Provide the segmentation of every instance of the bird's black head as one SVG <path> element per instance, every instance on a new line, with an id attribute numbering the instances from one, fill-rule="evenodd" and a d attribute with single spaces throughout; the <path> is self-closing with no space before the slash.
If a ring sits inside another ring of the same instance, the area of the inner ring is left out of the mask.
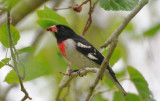
<path id="1" fill-rule="evenodd" d="M 54 32 L 58 42 L 62 42 L 62 41 L 75 36 L 76 35 L 74 31 L 70 28 L 68 26 L 62 25 L 54 25 L 52 26 L 51 26 L 46 29 L 47 31 L 51 31 Z"/>

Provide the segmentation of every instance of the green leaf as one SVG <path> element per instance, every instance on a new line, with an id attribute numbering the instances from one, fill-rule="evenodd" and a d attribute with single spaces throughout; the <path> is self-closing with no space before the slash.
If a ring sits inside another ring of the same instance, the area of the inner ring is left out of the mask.
<path id="1" fill-rule="evenodd" d="M 146 31 L 145 31 L 143 35 L 148 37 L 152 37 L 157 34 L 158 31 L 160 31 L 160 24 L 158 24 L 152 27 Z"/>
<path id="2" fill-rule="evenodd" d="M 6 65 L 4 63 L 0 61 L 0 69 L 4 66 Z"/>
<path id="3" fill-rule="evenodd" d="M 142 101 L 140 97 L 135 94 L 129 93 L 128 92 L 126 97 L 125 97 L 120 93 L 122 92 L 117 91 L 119 92 L 115 92 L 114 94 L 113 101 Z"/>
<path id="4" fill-rule="evenodd" d="M 119 10 L 130 11 L 131 10 L 138 4 L 139 0 L 99 0 L 100 6 L 106 10 L 113 10 L 118 11 Z"/>
<path id="5" fill-rule="evenodd" d="M 125 98 L 125 101 L 142 101 L 140 97 L 135 94 L 130 93 L 129 92 Z"/>
<path id="6" fill-rule="evenodd" d="M 140 96 L 142 100 L 143 101 L 148 101 L 149 98 L 150 100 L 150 92 L 148 86 L 148 84 L 144 78 L 141 74 L 142 73 L 140 73 L 135 69 L 133 67 L 129 66 L 128 69 L 128 73 L 129 71 L 130 78 L 134 84 L 137 89 Z"/>
<path id="7" fill-rule="evenodd" d="M 0 68 L 1 68 L 7 64 L 7 62 L 8 64 L 11 59 L 12 58 L 4 58 L 6 59 L 2 59 L 0 62 Z"/>
<path id="8" fill-rule="evenodd" d="M 26 76 L 24 80 L 25 81 L 33 80 L 34 79 L 39 77 L 43 75 L 47 75 L 52 73 L 52 71 L 51 67 L 50 67 L 45 55 L 43 54 L 45 53 L 40 52 L 42 53 L 40 53 L 36 56 L 35 57 L 33 56 L 30 57 L 26 63 L 25 61 L 25 65 L 26 69 L 25 67 Z M 19 81 L 17 77 L 16 73 L 13 69 L 10 73 L 9 72 L 5 79 L 6 82 L 11 83 L 18 83 Z M 23 73 L 23 69 L 22 71 L 23 68 L 19 66 L 19 69 L 20 73 Z"/>
<path id="9" fill-rule="evenodd" d="M 0 40 L 3 45 L 4 46 L 8 48 L 9 48 L 9 42 L 8 29 L 7 24 L 3 24 L 0 29 Z M 11 33 L 14 43 L 15 46 L 17 43 L 20 38 L 19 32 L 15 27 L 11 25 L 10 27 L 11 29 Z"/>
<path id="10" fill-rule="evenodd" d="M 55 25 L 59 24 L 59 22 L 55 20 L 46 18 L 42 18 L 42 19 L 37 20 L 37 22 L 41 27 L 45 29 L 53 25 Z"/>
<path id="11" fill-rule="evenodd" d="M 101 94 L 97 94 L 92 100 L 93 101 L 108 101 L 108 99 L 104 99 Z"/>
<path id="12" fill-rule="evenodd" d="M 44 10 L 39 10 L 38 9 L 37 14 L 39 18 L 37 22 L 42 28 L 46 29 L 46 28 L 51 26 L 52 25 L 61 24 L 69 26 L 69 25 L 65 19 L 66 18 L 64 18 L 58 14 L 53 10 L 49 8 L 46 6 L 45 5 Z"/>
<path id="13" fill-rule="evenodd" d="M 103 80 L 104 83 L 108 85 L 106 86 L 110 86 L 108 87 L 111 88 L 114 86 L 113 82 L 111 82 L 108 78 L 104 77 Z"/>
<path id="14" fill-rule="evenodd" d="M 58 75 L 60 78 L 58 79 L 61 79 L 60 75 L 61 76 L 64 76 L 58 73 L 61 71 L 64 72 L 67 66 L 67 63 L 58 56 L 57 55 L 56 51 L 58 51 L 57 46 L 53 47 L 53 44 L 52 46 L 48 48 L 47 45 L 42 50 L 35 54 L 34 52 L 29 55 L 27 55 L 24 59 L 26 60 L 22 60 L 25 65 L 25 69 L 26 75 L 25 79 L 22 81 L 29 81 L 37 78 L 42 76 L 53 75 L 54 75 L 55 78 Z M 12 70 L 6 77 L 5 80 L 7 83 L 19 83 L 19 81 L 15 72 L 15 71 Z M 21 75 L 23 72 L 23 68 L 19 66 L 20 67 L 18 67 Z"/>
<path id="15" fill-rule="evenodd" d="M 33 51 L 35 49 L 31 46 L 27 47 L 25 47 L 21 49 L 18 50 L 19 55 L 20 54 Z"/>
<path id="16" fill-rule="evenodd" d="M 120 71 L 121 72 L 116 73 L 116 76 L 117 78 L 124 77 L 126 73 L 126 70 L 124 69 Z"/>
<path id="17" fill-rule="evenodd" d="M 124 101 L 125 99 L 122 94 L 118 91 L 119 92 L 115 92 L 114 94 L 113 101 Z"/>

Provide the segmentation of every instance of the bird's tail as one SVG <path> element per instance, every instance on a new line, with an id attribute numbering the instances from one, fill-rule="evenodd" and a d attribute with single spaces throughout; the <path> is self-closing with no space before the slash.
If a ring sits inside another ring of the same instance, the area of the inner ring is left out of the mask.
<path id="1" fill-rule="evenodd" d="M 115 76 L 115 74 L 110 66 L 108 64 L 106 71 L 105 70 L 104 74 L 107 78 L 113 82 L 123 95 L 126 96 L 127 94 L 123 87 L 121 85 L 118 81 Z"/>

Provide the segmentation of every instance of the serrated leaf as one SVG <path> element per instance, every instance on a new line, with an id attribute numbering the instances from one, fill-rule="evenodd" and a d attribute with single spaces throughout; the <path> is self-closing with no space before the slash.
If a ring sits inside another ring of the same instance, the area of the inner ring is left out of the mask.
<path id="1" fill-rule="evenodd" d="M 1 68 L 7 64 L 7 62 L 8 64 L 11 59 L 12 58 L 4 58 L 6 59 L 2 59 L 0 62 L 0 68 Z"/>
<path id="2" fill-rule="evenodd" d="M 120 11 L 118 10 L 130 11 L 131 10 L 138 4 L 139 0 L 99 0 L 100 6 L 106 10 L 111 10 Z"/>
<path id="3" fill-rule="evenodd" d="M 150 92 L 148 86 L 148 84 L 144 78 L 141 74 L 142 73 L 140 73 L 135 69 L 133 67 L 129 66 L 128 69 L 128 70 L 130 77 L 131 80 L 134 84 L 137 89 L 138 92 L 142 100 L 143 101 L 148 101 L 150 98 Z"/>
<path id="4" fill-rule="evenodd" d="M 157 34 L 158 31 L 160 31 L 160 24 L 156 25 L 150 28 L 146 31 L 145 31 L 143 35 L 149 37 L 151 37 Z"/>
<path id="5" fill-rule="evenodd" d="M 25 47 L 16 51 L 18 51 L 18 54 L 20 54 L 33 51 L 34 48 L 31 46 L 27 47 Z"/>
<path id="6" fill-rule="evenodd" d="M 8 48 L 9 48 L 9 42 L 8 29 L 7 24 L 3 24 L 0 29 L 0 40 L 3 45 L 4 46 Z M 11 28 L 11 32 L 14 43 L 15 46 L 20 38 L 19 32 L 15 27 L 11 25 L 10 28 Z"/>
<path id="7" fill-rule="evenodd" d="M 50 27 L 52 25 L 61 24 L 69 26 L 67 25 L 69 25 L 65 19 L 66 18 L 64 18 L 58 14 L 53 10 L 49 8 L 46 6 L 45 5 L 44 10 L 39 10 L 38 9 L 37 14 L 39 18 L 37 22 L 39 25 L 45 29 L 48 27 Z"/>

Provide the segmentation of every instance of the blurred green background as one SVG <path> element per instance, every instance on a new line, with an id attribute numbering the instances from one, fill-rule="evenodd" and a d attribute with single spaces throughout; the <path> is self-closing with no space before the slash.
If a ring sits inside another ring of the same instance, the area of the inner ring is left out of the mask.
<path id="1" fill-rule="evenodd" d="M 64 23 L 70 26 L 79 36 L 82 32 L 88 17 L 89 4 L 84 5 L 81 12 L 79 13 L 71 9 L 53 11 L 52 8 L 63 8 L 78 4 L 80 4 L 85 0 L 14 0 L 0 0 L 0 7 L 4 7 L 9 1 L 10 3 L 9 7 L 12 8 L 11 12 L 12 20 L 12 24 L 19 32 L 20 38 L 16 46 L 20 53 L 20 57 L 24 63 L 26 67 L 26 77 L 24 81 L 25 88 L 26 88 L 29 94 L 33 99 L 33 101 L 54 101 L 57 94 L 59 84 L 63 76 L 63 75 L 58 72 L 65 72 L 68 65 L 68 63 L 59 52 L 54 35 L 53 36 L 51 32 L 47 32 L 42 28 L 46 28 L 45 24 L 53 24 L 47 20 L 41 18 L 50 18 L 57 16 L 56 21 L 59 21 L 59 23 Z M 127 92 L 129 92 L 128 96 L 124 99 L 122 96 L 114 86 L 108 79 L 104 77 L 100 82 L 96 88 L 95 92 L 100 92 L 95 95 L 92 99 L 92 101 L 154 101 L 154 99 L 158 101 L 160 100 L 160 95 L 159 97 L 160 89 L 159 87 L 160 79 L 158 76 L 160 72 L 160 61 L 159 63 L 160 57 L 159 51 L 160 49 L 159 41 L 160 37 L 160 19 L 160 9 L 159 5 L 160 1 L 156 0 L 152 0 L 138 13 L 125 29 L 122 33 L 118 40 L 118 44 L 111 58 L 110 63 L 113 68 L 115 72 L 117 77 Z M 92 23 L 90 27 L 86 33 L 85 38 L 91 43 L 105 56 L 107 53 L 107 49 L 100 49 L 100 45 L 102 45 L 117 27 L 120 25 L 126 15 L 127 16 L 131 11 L 105 11 L 98 3 L 92 15 Z M 0 69 L 0 101 L 20 101 L 24 94 L 20 91 L 19 85 L 15 84 L 19 82 L 15 73 L 10 67 L 6 66 Z M 64 100 L 62 101 L 84 101 L 90 86 L 93 82 L 96 74 L 90 73 L 86 76 L 82 77 L 78 77 L 72 80 L 69 86 L 63 90 L 61 96 Z M 7 48 L 0 43 L 0 61 L 6 57 Z M 6 23 L 6 12 L 0 11 L 0 25 L 2 30 L 3 23 Z M 10 57 L 10 52 L 8 49 L 7 57 Z M 144 96 L 150 97 L 142 99 L 143 95 Z M 19 70 L 22 71 L 22 67 L 19 66 Z M 130 75 L 138 75 L 137 78 Z M 6 94 L 6 92 L 10 86 L 11 88 Z M 74 70 L 78 68 L 73 66 Z M 138 83 L 142 81 L 142 85 Z M 145 88 L 145 93 L 142 92 Z M 133 69 L 134 66 L 137 70 Z M 1 35 L 1 40 L 3 39 Z M 148 83 L 147 85 L 146 80 Z"/>

